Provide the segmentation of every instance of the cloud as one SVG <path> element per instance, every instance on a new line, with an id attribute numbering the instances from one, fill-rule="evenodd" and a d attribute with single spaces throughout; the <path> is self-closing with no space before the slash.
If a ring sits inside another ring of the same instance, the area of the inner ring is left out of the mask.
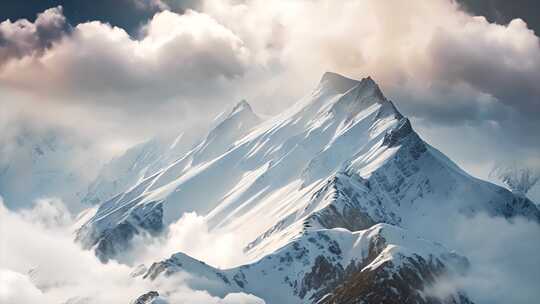
<path id="1" fill-rule="evenodd" d="M 537 84 L 540 80 L 540 41 L 521 19 L 514 19 L 506 26 L 490 24 L 483 17 L 471 18 L 460 27 L 452 30 L 442 29 L 437 31 L 429 47 L 429 53 L 433 61 L 433 69 L 436 75 L 443 81 L 454 83 L 466 83 L 482 92 L 492 95 L 500 101 L 524 114 L 537 119 L 540 114 L 540 89 Z"/>
<path id="2" fill-rule="evenodd" d="M 416 107 L 431 103 L 453 111 L 452 105 L 443 102 L 457 99 L 469 104 L 468 109 L 482 112 L 486 98 L 491 97 L 520 111 L 537 114 L 540 92 L 535 84 L 539 82 L 540 50 L 539 40 L 521 19 L 514 20 L 507 25 L 499 25 L 487 22 L 485 18 L 469 16 L 454 2 L 445 0 L 427 1 L 410 1 L 406 3 L 391 3 L 375 1 L 343 1 L 337 6 L 325 1 L 297 1 L 293 3 L 278 1 L 271 5 L 260 1 L 255 0 L 238 3 L 234 1 L 207 1 L 206 10 L 216 18 L 242 35 L 243 39 L 268 56 L 275 56 L 284 69 L 302 74 L 313 81 L 325 70 L 333 70 L 357 77 L 372 75 L 393 93 L 413 91 L 419 99 L 407 101 L 420 103 Z M 428 100 L 422 95 L 432 91 L 434 85 L 439 100 Z M 461 113 L 466 121 L 471 113 Z M 490 118 L 483 115 L 478 115 L 475 119 Z M 444 115 L 439 115 L 435 112 L 434 120 Z"/>
<path id="3" fill-rule="evenodd" d="M 0 302 L 24 304 L 37 303 L 64 303 L 70 299 L 86 300 L 83 303 L 126 303 L 151 290 L 157 290 L 162 293 L 164 301 L 198 303 L 265 303 L 256 297 L 241 293 L 228 294 L 224 290 L 224 297 L 217 297 L 204 291 L 204 284 L 200 284 L 201 290 L 195 290 L 187 286 L 186 279 L 190 275 L 181 273 L 165 282 L 152 282 L 145 280 L 132 278 L 130 274 L 132 269 L 127 266 L 115 263 L 101 264 L 90 251 L 83 251 L 73 240 L 71 228 L 73 222 L 65 223 L 66 209 L 59 201 L 42 200 L 33 208 L 18 212 L 7 210 L 0 198 L 0 289 Z"/>
<path id="4" fill-rule="evenodd" d="M 62 302 L 72 297 L 85 297 L 97 294 L 118 301 L 124 301 L 126 296 L 140 292 L 145 292 L 145 286 L 134 284 L 129 287 L 128 275 L 130 271 L 128 267 L 116 264 L 103 265 L 89 252 L 82 251 L 72 240 L 71 230 L 65 228 L 64 223 L 60 226 L 52 226 L 42 223 L 55 223 L 54 215 L 63 212 L 64 206 L 56 212 L 51 212 L 50 208 L 43 208 L 39 206 L 31 210 L 27 210 L 23 213 L 17 213 L 7 210 L 2 201 L 0 205 L 2 255 L 0 262 L 0 268 L 11 273 L 15 272 L 20 281 L 24 275 L 37 288 L 43 293 L 41 298 L 45 303 Z M 116 286 L 117 293 L 106 294 L 98 292 L 111 288 L 106 286 Z M 43 219 L 52 214 L 53 218 L 43 221 L 33 222 L 32 219 L 39 218 Z M 8 294 L 23 293 L 25 290 L 8 290 Z M 55 206 L 60 206 L 57 202 Z"/>
<path id="5" fill-rule="evenodd" d="M 502 218 L 493 218 L 482 214 L 472 218 L 461 217 L 455 220 L 454 229 L 445 241 L 450 245 L 466 255 L 471 263 L 471 268 L 466 276 L 456 281 L 443 281 L 427 292 L 444 297 L 446 293 L 457 289 L 465 290 L 474 302 L 483 303 L 510 303 L 523 304 L 530 303 L 530 299 L 540 298 L 540 292 L 536 286 L 540 278 L 540 255 L 536 254 L 540 251 L 540 226 L 536 223 L 518 218 L 510 222 Z"/>
<path id="6" fill-rule="evenodd" d="M 43 295 L 39 289 L 33 285 L 28 276 L 12 271 L 4 269 L 0 269 L 0 299 L 2 299 L 2 303 L 8 304 L 25 303 L 38 303 L 42 299 Z"/>
<path id="7" fill-rule="evenodd" d="M 540 297 L 540 291 L 534 286 L 540 278 L 540 255 L 536 254 L 540 249 L 540 224 L 536 221 L 520 217 L 515 217 L 508 219 L 501 217 L 493 217 L 483 212 L 478 212 L 473 215 L 464 213 L 456 214 L 456 210 L 466 210 L 464 204 L 468 197 L 462 197 L 447 205 L 435 204 L 424 205 L 432 209 L 427 212 L 430 217 L 422 216 L 417 217 L 414 222 L 407 223 L 405 228 L 426 239 L 436 241 L 466 257 L 470 263 L 468 271 L 464 277 L 454 277 L 441 281 L 425 292 L 445 298 L 445 296 L 458 290 L 464 290 L 474 303 L 489 303 L 500 304 L 504 303 L 527 304 L 532 299 Z"/>
<path id="8" fill-rule="evenodd" d="M 173 253 L 182 252 L 215 267 L 221 268 L 225 268 L 237 266 L 245 262 L 244 255 L 242 250 L 244 241 L 241 237 L 230 232 L 215 230 L 210 231 L 205 218 L 194 213 L 190 212 L 185 214 L 177 221 L 169 226 L 166 232 L 162 237 L 140 236 L 133 242 L 134 244 L 131 250 L 118 260 L 132 264 L 137 261 L 147 264 L 170 257 Z"/>
<path id="9" fill-rule="evenodd" d="M 484 217 L 461 226 L 459 237 L 469 246 L 469 256 L 472 263 L 476 263 L 466 283 L 469 287 L 469 293 L 490 303 L 527 303 L 533 298 L 538 298 L 540 294 L 534 283 L 540 280 L 540 256 L 536 253 L 540 251 L 540 227 L 535 223 L 517 219 L 511 223 L 504 220 Z M 498 232 L 494 238 L 494 231 Z"/>
<path id="10" fill-rule="evenodd" d="M 0 74 L 0 82 L 6 86 L 27 90 L 36 94 L 45 94 L 52 97 L 79 97 L 71 102 L 83 101 L 113 104 L 119 100 L 124 101 L 123 106 L 134 107 L 147 105 L 152 100 L 162 101 L 177 96 L 192 96 L 196 93 L 204 95 L 204 89 L 218 88 L 221 81 L 241 76 L 249 59 L 249 52 L 239 37 L 207 15 L 191 11 L 181 15 L 167 11 L 156 14 L 144 28 L 144 37 L 140 40 L 134 40 L 122 29 L 95 21 L 77 25 L 69 36 L 57 43 L 42 56 L 35 56 L 11 62 L 4 67 Z"/>
<path id="11" fill-rule="evenodd" d="M 62 6 L 51 8 L 37 15 L 35 22 L 31 22 L 25 19 L 21 19 L 14 22 L 7 20 L 0 23 L 0 66 L 12 59 L 21 59 L 22 57 L 35 54 L 40 55 L 48 48 L 52 47 L 53 43 L 61 38 L 65 33 L 67 29 L 66 20 L 62 13 Z"/>
<path id="12" fill-rule="evenodd" d="M 162 280 L 150 281 L 131 278 L 132 269 L 128 266 L 111 262 L 102 265 L 90 251 L 84 251 L 72 241 L 71 223 L 57 218 L 66 218 L 65 209 L 59 201 L 42 200 L 36 207 L 18 212 L 8 211 L 0 200 L 0 282 L 0 302 L 5 303 L 34 303 L 38 298 L 41 303 L 62 303 L 69 299 L 87 299 L 88 303 L 102 303 L 127 302 L 151 290 L 158 290 L 165 303 L 264 303 L 261 299 L 247 294 L 230 293 L 187 273 L 182 273 Z M 511 221 L 501 218 L 493 218 L 483 214 L 472 217 L 460 216 L 449 220 L 443 216 L 450 213 L 440 210 L 442 217 L 420 219 L 416 227 L 427 237 L 435 237 L 447 246 L 468 257 L 471 267 L 466 277 L 457 281 L 446 281 L 425 292 L 441 296 L 456 289 L 465 290 L 476 303 L 529 303 L 529 299 L 540 297 L 536 287 L 540 274 L 537 270 L 540 264 L 540 228 L 539 224 L 516 217 Z M 169 232 L 168 242 L 157 244 L 145 253 L 140 253 L 134 263 L 160 260 L 158 246 L 163 246 L 161 254 L 169 250 L 173 252 L 184 250 L 202 258 L 207 257 L 215 264 L 236 262 L 232 255 L 228 254 L 230 248 L 240 248 L 229 235 L 218 234 L 212 235 L 205 231 L 203 218 L 191 213 L 179 221 L 176 228 Z M 447 231 L 438 230 L 437 225 L 446 220 L 451 228 Z M 220 258 L 215 252 L 225 253 L 226 258 Z M 428 232 L 424 227 L 431 227 Z"/>
<path id="13" fill-rule="evenodd" d="M 150 11 L 158 11 L 167 10 L 175 12 L 182 12 L 189 8 L 197 8 L 201 1 L 199 0 L 129 0 L 134 4 L 136 8 L 143 10 Z"/>
<path id="14" fill-rule="evenodd" d="M 45 40 L 42 28 L 53 28 L 56 19 L 65 21 L 60 8 L 48 10 L 39 15 L 34 23 L 24 20 L 2 23 L 19 30 L 18 22 L 25 25 L 24 40 L 21 33 L 8 37 L 27 48 L 18 47 L 17 56 L 13 55 L 0 68 L 0 98 L 3 102 L 0 117 L 0 167 L 3 172 L 0 176 L 0 191 L 13 204 L 28 205 L 34 197 L 29 195 L 59 196 L 72 205 L 78 198 L 64 196 L 66 191 L 77 192 L 94 177 L 101 163 L 130 146 L 156 135 L 178 134 L 182 129 L 198 126 L 233 99 L 227 99 L 228 84 L 243 74 L 250 60 L 250 54 L 240 38 L 206 14 L 190 11 L 182 15 L 166 11 L 158 13 L 143 26 L 141 39 L 135 39 L 122 29 L 97 21 L 82 23 L 65 32 L 48 47 L 41 47 Z M 52 152 L 36 157 L 34 147 L 48 146 L 49 142 L 59 143 Z M 75 185 L 71 184 L 72 179 L 81 180 Z"/>
<path id="15" fill-rule="evenodd" d="M 534 30 L 537 34 L 540 33 L 540 20 L 538 20 L 536 13 L 540 8 L 540 6 L 538 2 L 534 0 L 524 0 L 518 5 L 508 1 L 502 0 L 476 1 L 472 0 L 458 0 L 466 9 L 474 14 L 484 16 L 490 21 L 505 24 L 509 23 L 512 19 L 521 18 L 525 20 L 530 28 Z"/>
<path id="16" fill-rule="evenodd" d="M 52 127 L 40 119 L 23 119 L 16 117 L 10 117 L 9 109 L 0 115 L 0 194 L 5 197 L 10 207 L 15 209 L 30 206 L 33 200 L 42 197 L 59 197 L 69 204 L 71 211 L 79 208 L 77 193 L 87 186 L 88 182 L 93 179 L 104 156 L 100 149 L 92 139 L 81 137 L 79 133 L 67 128 Z"/>
<path id="17" fill-rule="evenodd" d="M 32 209 L 24 209 L 20 211 L 20 215 L 25 221 L 33 223 L 46 229 L 67 228 L 73 221 L 70 211 L 66 207 L 59 199 L 53 199 L 40 199 L 36 201 Z"/>
<path id="18" fill-rule="evenodd" d="M 176 133 L 187 126 L 194 127 L 213 116 L 227 104 L 235 101 L 229 91 L 230 85 L 244 74 L 250 63 L 250 52 L 239 37 L 208 15 L 192 11 L 181 14 L 165 11 L 157 13 L 141 28 L 141 37 L 136 39 L 120 28 L 96 21 L 78 24 L 46 47 L 42 47 L 45 37 L 38 29 L 50 24 L 56 24 L 52 20 L 65 20 L 59 7 L 41 13 L 34 23 L 22 19 L 14 23 L 7 21 L 2 26 L 13 31 L 20 28 L 19 23 L 25 25 L 21 33 L 11 35 L 10 42 L 4 49 L 7 57 L 0 69 L 0 84 L 3 109 L 0 119 L 0 125 L 10 124 L 15 131 L 27 128 L 31 132 L 40 133 L 47 129 L 57 133 L 75 133 L 80 138 L 86 139 L 96 148 L 90 153 L 101 155 L 108 149 L 108 156 L 158 133 Z"/>
<path id="19" fill-rule="evenodd" d="M 322 73 L 329 70 L 355 77 L 373 76 L 404 113 L 412 118 L 421 135 L 475 174 L 489 173 L 494 162 L 519 157 L 532 165 L 539 164 L 540 141 L 535 131 L 540 129 L 540 50 L 538 38 L 520 19 L 505 25 L 497 25 L 462 11 L 455 2 L 443 0 L 394 2 L 345 0 L 338 4 L 330 1 L 226 1 L 208 0 L 200 6 L 200 12 L 188 11 L 184 14 L 165 11 L 157 13 L 143 25 L 139 37 L 133 37 L 123 29 L 99 21 L 85 22 L 69 28 L 59 7 L 46 10 L 33 22 L 26 20 L 0 22 L 0 83 L 2 106 L 0 117 L 0 162 L 28 164 L 14 144 L 22 131 L 53 130 L 64 137 L 85 139 L 72 144 L 78 147 L 93 144 L 101 149 L 118 151 L 153 134 L 192 126 L 239 98 L 247 97 L 257 110 L 276 113 L 313 88 Z M 90 253 L 79 250 L 66 227 L 71 218 L 56 202 L 43 201 L 32 211 L 11 212 L 0 206 L 1 273 L 0 297 L 1 301 L 32 302 L 35 296 L 56 303 L 70 297 L 99 295 L 101 303 L 125 301 L 156 287 L 128 279 L 130 267 L 113 263 L 102 265 Z M 537 225 L 517 219 L 514 223 L 480 216 L 476 218 L 448 219 L 456 222 L 453 234 L 446 236 L 447 245 L 467 255 L 474 266 L 466 282 L 449 282 L 468 286 L 474 298 L 494 302 L 527 303 L 527 299 L 537 298 L 539 234 Z M 218 267 L 237 263 L 235 236 L 209 233 L 200 215 L 188 214 L 171 227 L 166 237 L 150 243 L 141 239 L 142 250 L 126 258 L 132 263 L 164 257 L 181 250 Z M 178 284 L 174 297 L 207 303 L 234 300 L 236 294 L 220 298 Z M 49 279 L 48 292 L 28 274 L 28 270 L 36 268 Z M 173 1 L 134 1 L 149 9 L 173 7 Z M 75 153 L 55 161 L 70 159 L 83 150 L 77 148 Z M 418 228 L 436 227 L 437 223 L 424 223 Z"/>

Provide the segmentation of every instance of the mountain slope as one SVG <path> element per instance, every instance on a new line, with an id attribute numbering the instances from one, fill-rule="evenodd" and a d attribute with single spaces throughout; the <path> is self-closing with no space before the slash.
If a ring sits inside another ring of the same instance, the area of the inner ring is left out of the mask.
<path id="1" fill-rule="evenodd" d="M 110 171 L 119 166 L 128 170 L 120 170 L 120 178 L 112 182 L 102 179 L 98 181 L 95 193 L 113 193 L 110 189 L 119 189 L 117 181 L 121 181 L 121 186 L 125 188 L 131 183 L 136 183 L 124 192 L 120 192 L 100 205 L 93 215 L 78 229 L 76 238 L 87 248 L 95 247 L 97 255 L 104 261 L 108 260 L 112 256 L 128 247 L 130 240 L 142 231 L 153 234 L 157 234 L 163 230 L 163 208 L 162 199 L 151 199 L 152 195 L 164 197 L 179 195 L 169 187 L 161 187 L 189 170 L 197 171 L 200 162 L 204 159 L 218 155 L 226 151 L 230 144 L 239 138 L 260 120 L 252 111 L 250 106 L 244 101 L 240 101 L 227 116 L 219 120 L 209 134 L 192 149 L 182 155 L 178 151 L 185 148 L 185 144 L 178 148 L 178 140 L 174 141 L 169 151 L 163 152 L 162 145 L 157 147 L 152 146 L 157 140 L 151 141 L 130 151 L 123 157 L 106 169 Z M 207 179 L 197 179 L 200 184 L 199 188 L 193 188 L 191 192 L 200 191 L 202 186 L 206 186 Z"/>
<path id="2" fill-rule="evenodd" d="M 188 132 L 182 132 L 173 136 L 167 136 L 157 137 L 137 145 L 129 149 L 122 155 L 114 158 L 102 167 L 98 175 L 89 185 L 82 198 L 82 202 L 89 205 L 96 205 L 103 202 L 117 194 L 128 190 L 146 178 L 154 174 L 164 167 L 180 158 L 184 155 L 198 143 L 200 137 L 204 135 L 204 130 L 193 129 Z"/>

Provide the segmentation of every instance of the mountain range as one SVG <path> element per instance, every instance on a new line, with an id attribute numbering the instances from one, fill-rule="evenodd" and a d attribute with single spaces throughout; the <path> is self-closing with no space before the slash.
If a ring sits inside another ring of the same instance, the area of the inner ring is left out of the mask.
<path id="1" fill-rule="evenodd" d="M 243 254 L 238 265 L 219 268 L 179 252 L 166 259 L 139 268 L 133 275 L 136 280 L 165 279 L 181 272 L 211 281 L 217 295 L 232 292 L 250 293 L 270 303 L 473 303 L 468 295 L 458 288 L 440 297 L 433 290 L 439 282 L 465 275 L 469 266 L 468 258 L 443 245 L 441 235 L 450 232 L 454 219 L 482 214 L 509 219 L 519 216 L 540 223 L 540 211 L 533 202 L 504 188 L 471 176 L 442 153 L 424 141 L 414 130 L 409 119 L 400 113 L 394 103 L 385 97 L 377 83 L 369 77 L 358 81 L 327 71 L 315 89 L 290 108 L 273 117 L 263 119 L 243 100 L 218 119 L 205 135 L 186 134 L 159 142 L 151 141 L 131 149 L 104 167 L 86 195 L 85 200 L 96 205 L 85 212 L 76 231 L 76 240 L 85 248 L 92 251 L 104 262 L 116 259 L 133 249 L 133 241 L 139 236 L 160 237 L 187 212 L 200 214 L 212 233 L 233 233 L 239 237 Z M 167 303 L 167 295 L 156 290 L 140 296 L 132 303 Z"/>

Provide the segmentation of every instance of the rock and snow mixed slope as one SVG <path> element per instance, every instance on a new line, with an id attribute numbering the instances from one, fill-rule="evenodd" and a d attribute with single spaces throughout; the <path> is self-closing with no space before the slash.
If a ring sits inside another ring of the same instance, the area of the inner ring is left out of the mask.
<path id="1" fill-rule="evenodd" d="M 358 299 L 362 299 L 367 303 L 470 303 L 466 295 L 457 291 L 442 299 L 430 295 L 429 290 L 441 276 L 461 276 L 468 266 L 467 259 L 437 244 L 412 236 L 404 230 L 395 226 L 384 224 L 377 224 L 368 229 L 354 232 L 339 228 L 315 230 L 307 232 L 295 238 L 278 250 L 253 263 L 225 270 L 217 269 L 182 253 L 173 254 L 169 259 L 152 264 L 145 272 L 138 275 L 144 279 L 153 280 L 159 277 L 166 277 L 181 273 L 189 273 L 195 282 L 206 281 L 215 287 L 213 292 L 218 296 L 231 292 L 243 292 L 256 295 L 269 303 L 356 303 Z M 197 288 L 196 282 L 190 287 Z M 161 294 L 166 300 L 167 294 Z"/>

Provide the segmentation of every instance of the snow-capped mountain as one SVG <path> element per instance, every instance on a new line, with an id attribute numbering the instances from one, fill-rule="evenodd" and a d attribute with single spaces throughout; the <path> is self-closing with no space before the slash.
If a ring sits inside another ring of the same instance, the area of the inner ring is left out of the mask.
<path id="1" fill-rule="evenodd" d="M 481 211 L 497 216 L 509 217 L 519 215 L 539 220 L 540 213 L 532 202 L 514 195 L 510 191 L 470 176 L 441 153 L 426 143 L 414 132 L 408 119 L 402 116 L 391 101 L 385 98 L 377 84 L 370 77 L 357 81 L 332 73 L 325 73 L 315 91 L 278 116 L 261 122 L 246 102 L 241 103 L 210 132 L 203 142 L 178 160 L 156 173 L 141 180 L 137 185 L 102 204 L 96 214 L 78 232 L 77 238 L 88 248 L 94 247 L 98 255 L 106 260 L 129 244 L 129 240 L 142 229 L 156 235 L 188 210 L 205 215 L 212 229 L 244 231 L 246 250 L 252 261 L 281 247 L 308 227 L 319 228 L 345 227 L 352 230 L 365 229 L 376 223 L 387 223 L 410 228 L 422 218 L 432 218 L 443 210 L 446 219 L 457 213 L 470 214 Z"/>
<path id="2" fill-rule="evenodd" d="M 105 262 L 130 248 L 132 239 L 138 234 L 159 235 L 186 212 L 194 211 L 203 216 L 212 232 L 234 233 L 241 238 L 245 255 L 241 266 L 222 271 L 179 253 L 150 267 L 144 276 L 148 279 L 181 269 L 196 275 L 215 279 L 228 291 L 242 290 L 259 296 L 271 303 L 355 303 L 362 299 L 392 303 L 469 303 L 467 296 L 456 290 L 448 299 L 430 299 L 425 290 L 452 269 L 465 264 L 466 259 L 428 241 L 418 241 L 414 235 L 439 241 L 438 235 L 448 230 L 455 218 L 480 213 L 506 218 L 521 216 L 540 223 L 540 212 L 534 203 L 503 188 L 470 176 L 440 152 L 422 140 L 410 123 L 383 94 L 377 84 L 369 77 L 358 81 L 333 73 L 325 73 L 315 90 L 292 107 L 275 117 L 265 120 L 258 117 L 244 100 L 221 119 L 202 141 L 183 156 L 151 174 L 143 177 L 132 188 L 117 194 L 102 204 L 77 231 L 77 240 Z M 275 284 L 277 295 L 264 293 L 265 284 Z M 160 298 L 153 292 L 149 298 Z"/>

